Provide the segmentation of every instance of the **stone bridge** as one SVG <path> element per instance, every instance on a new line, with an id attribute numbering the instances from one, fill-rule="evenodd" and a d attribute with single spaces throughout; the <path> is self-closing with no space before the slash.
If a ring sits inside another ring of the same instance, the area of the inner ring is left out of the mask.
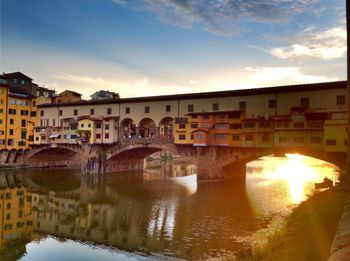
<path id="1" fill-rule="evenodd" d="M 341 167 L 345 166 L 346 153 L 337 153 L 325 152 L 322 150 L 307 148 L 246 148 L 224 147 L 196 147 L 189 145 L 175 145 L 172 140 L 168 140 L 153 138 L 134 138 L 132 139 L 123 139 L 119 142 L 115 144 L 96 144 L 92 145 L 86 144 L 54 144 L 37 146 L 30 150 L 24 151 L 12 158 L 17 159 L 11 165 L 24 165 L 32 167 L 55 167 L 80 168 L 83 174 L 94 174 L 134 170 L 142 170 L 144 166 L 144 159 L 158 151 L 166 151 L 181 156 L 188 161 L 198 165 L 198 179 L 202 180 L 236 178 L 245 178 L 245 169 L 246 163 L 267 155 L 276 154 L 293 153 L 297 153 L 327 161 Z M 9 159 L 9 153 L 2 152 L 7 156 L 2 158 Z"/>

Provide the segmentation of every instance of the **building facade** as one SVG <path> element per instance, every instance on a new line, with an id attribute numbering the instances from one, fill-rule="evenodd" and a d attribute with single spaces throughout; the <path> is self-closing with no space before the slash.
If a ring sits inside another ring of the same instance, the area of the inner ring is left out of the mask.
<path id="1" fill-rule="evenodd" d="M 176 144 L 185 144 L 197 146 L 269 147 L 274 146 L 293 146 L 300 147 L 304 146 L 323 147 L 326 139 L 324 131 L 326 121 L 338 116 L 346 110 L 346 81 L 338 82 L 298 85 L 206 93 L 200 93 L 147 97 L 101 100 L 80 101 L 67 103 L 44 104 L 39 106 L 39 127 L 59 127 L 63 118 L 71 118 L 76 120 L 83 116 L 89 116 L 100 120 L 104 117 L 119 117 L 119 125 L 113 132 L 121 138 L 146 137 L 168 138 L 173 139 Z"/>

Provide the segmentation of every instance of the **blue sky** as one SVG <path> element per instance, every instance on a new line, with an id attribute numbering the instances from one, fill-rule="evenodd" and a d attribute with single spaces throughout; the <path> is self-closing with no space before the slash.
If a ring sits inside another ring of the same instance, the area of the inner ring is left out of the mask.
<path id="1" fill-rule="evenodd" d="M 1 27 L 0 66 L 2 72 L 21 71 L 34 79 L 36 83 L 59 91 L 70 89 L 83 93 L 85 98 L 96 90 L 106 89 L 118 92 L 125 97 L 178 93 L 222 90 L 340 80 L 346 79 L 346 50 L 345 1 L 341 0 L 150 0 L 35 0 L 1 0 Z"/>

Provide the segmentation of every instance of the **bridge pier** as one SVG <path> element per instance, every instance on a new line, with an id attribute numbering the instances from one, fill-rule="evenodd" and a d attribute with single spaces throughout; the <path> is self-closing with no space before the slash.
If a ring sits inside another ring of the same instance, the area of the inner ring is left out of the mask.
<path id="1" fill-rule="evenodd" d="M 234 148 L 228 148 L 206 147 L 198 147 L 196 152 L 197 160 L 197 170 L 198 168 L 197 179 L 200 180 L 213 180 L 236 179 L 245 179 L 246 169 L 246 161 L 240 159 L 242 156 L 241 150 Z M 226 162 L 230 162 L 227 165 Z"/>

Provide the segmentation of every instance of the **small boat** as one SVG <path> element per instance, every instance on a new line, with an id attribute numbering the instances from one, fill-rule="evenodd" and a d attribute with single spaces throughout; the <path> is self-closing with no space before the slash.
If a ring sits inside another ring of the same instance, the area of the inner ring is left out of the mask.
<path id="1" fill-rule="evenodd" d="M 315 189 L 319 189 L 332 187 L 333 185 L 333 181 L 330 179 L 326 177 L 326 178 L 323 179 L 323 182 L 319 183 L 315 183 Z"/>

